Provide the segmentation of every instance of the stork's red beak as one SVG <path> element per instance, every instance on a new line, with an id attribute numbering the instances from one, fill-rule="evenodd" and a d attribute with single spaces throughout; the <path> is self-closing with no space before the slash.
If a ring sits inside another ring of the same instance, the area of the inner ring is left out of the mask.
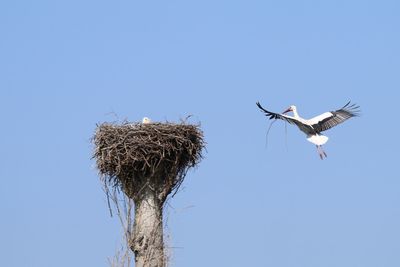
<path id="1" fill-rule="evenodd" d="M 289 108 L 282 113 L 283 114 L 285 114 L 293 110 L 289 107 Z"/>

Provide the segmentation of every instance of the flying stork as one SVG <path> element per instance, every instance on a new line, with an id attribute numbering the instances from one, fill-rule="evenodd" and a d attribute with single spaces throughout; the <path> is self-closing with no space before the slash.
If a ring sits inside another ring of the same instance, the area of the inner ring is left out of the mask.
<path id="1" fill-rule="evenodd" d="M 300 117 L 298 114 L 296 106 L 292 105 L 281 114 L 277 113 L 271 112 L 263 108 L 259 102 L 256 103 L 259 109 L 266 114 L 265 115 L 271 119 L 280 119 L 292 124 L 296 125 L 299 129 L 307 135 L 307 140 L 312 143 L 316 145 L 320 158 L 322 159 L 327 157 L 327 155 L 323 149 L 322 146 L 328 141 L 328 137 L 321 134 L 321 132 L 325 131 L 343 122 L 352 117 L 359 116 L 359 107 L 355 104 L 350 104 L 350 100 L 346 105 L 339 109 L 335 111 L 326 112 L 313 118 L 307 120 Z M 293 116 L 284 115 L 289 112 L 293 112 Z"/>

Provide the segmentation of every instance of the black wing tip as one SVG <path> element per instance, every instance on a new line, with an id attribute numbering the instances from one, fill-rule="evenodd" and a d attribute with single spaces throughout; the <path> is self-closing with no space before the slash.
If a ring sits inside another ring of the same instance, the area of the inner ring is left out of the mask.
<path id="1" fill-rule="evenodd" d="M 361 116 L 361 113 L 360 106 L 355 103 L 351 103 L 351 99 L 350 101 L 348 101 L 346 105 L 341 108 L 341 110 L 348 112 L 352 117 L 357 117 Z"/>
<path id="2" fill-rule="evenodd" d="M 263 108 L 259 102 L 257 100 L 256 104 L 261 111 L 265 114 L 265 116 L 269 117 L 271 119 L 275 118 L 274 113 L 271 112 Z"/>
<path id="3" fill-rule="evenodd" d="M 260 109 L 265 112 L 269 112 L 263 108 L 260 103 L 260 102 L 257 101 L 256 104 L 258 107 Z"/>

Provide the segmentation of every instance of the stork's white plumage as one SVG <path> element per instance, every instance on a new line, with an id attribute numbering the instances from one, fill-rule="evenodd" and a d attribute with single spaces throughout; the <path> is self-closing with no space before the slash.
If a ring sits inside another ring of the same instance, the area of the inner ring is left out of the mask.
<path id="1" fill-rule="evenodd" d="M 148 117 L 144 117 L 142 120 L 143 125 L 144 124 L 148 124 L 152 122 L 151 121 Z"/>
<path id="2" fill-rule="evenodd" d="M 354 104 L 350 105 L 350 101 L 344 106 L 342 108 L 335 111 L 327 112 L 313 118 L 307 120 L 302 118 L 298 115 L 296 106 L 293 105 L 291 106 L 281 114 L 277 113 L 271 112 L 263 108 L 259 102 L 256 102 L 257 106 L 263 111 L 265 115 L 271 119 L 280 119 L 285 121 L 291 124 L 295 124 L 299 129 L 307 135 L 307 140 L 316 145 L 320 158 L 322 159 L 327 156 L 321 145 L 325 144 L 329 138 L 321 134 L 321 132 L 325 131 L 343 122 L 352 117 L 359 116 L 359 107 Z M 293 112 L 293 116 L 284 115 L 289 112 Z"/>

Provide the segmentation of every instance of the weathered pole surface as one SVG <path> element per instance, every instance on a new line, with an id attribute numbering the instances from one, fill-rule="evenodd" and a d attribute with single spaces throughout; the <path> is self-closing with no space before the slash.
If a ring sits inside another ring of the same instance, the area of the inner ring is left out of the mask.
<path id="1" fill-rule="evenodd" d="M 135 214 L 133 234 L 131 241 L 131 248 L 135 255 L 135 267 L 165 267 L 166 263 L 164 251 L 163 232 L 162 207 L 163 203 L 161 203 L 154 191 L 148 188 L 143 197 L 135 203 Z"/>

